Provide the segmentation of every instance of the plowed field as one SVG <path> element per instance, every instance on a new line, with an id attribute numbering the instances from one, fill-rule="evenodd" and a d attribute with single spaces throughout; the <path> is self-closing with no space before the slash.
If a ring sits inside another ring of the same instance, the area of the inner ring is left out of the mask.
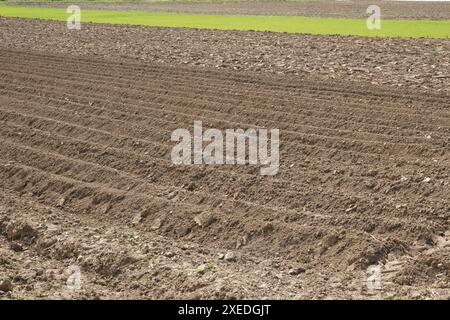
<path id="1" fill-rule="evenodd" d="M 368 83 L 268 73 L 184 66 L 127 58 L 54 53 L 51 46 L 39 51 L 14 49 L 2 46 L 0 50 L 0 231 L 0 276 L 14 277 L 14 289 L 5 297 L 214 298 L 350 298 L 371 296 L 366 287 L 366 267 L 376 264 L 382 265 L 383 281 L 382 298 L 449 298 L 450 212 L 449 164 L 450 100 L 446 92 L 402 89 Z M 195 120 L 202 120 L 204 127 L 221 129 L 262 127 L 280 129 L 280 172 L 274 177 L 260 176 L 258 166 L 204 165 L 178 166 L 171 162 L 171 132 L 178 128 L 191 129 Z M 64 270 L 70 265 L 80 266 L 83 272 L 83 289 L 76 291 L 66 289 Z M 215 267 L 202 275 L 195 268 L 207 261 Z M 211 217 L 200 226 L 197 217 Z"/>

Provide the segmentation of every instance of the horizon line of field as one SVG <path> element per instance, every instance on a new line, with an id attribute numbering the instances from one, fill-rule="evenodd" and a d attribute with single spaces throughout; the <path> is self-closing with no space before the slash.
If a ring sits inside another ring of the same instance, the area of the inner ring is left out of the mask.
<path id="1" fill-rule="evenodd" d="M 192 28 L 218 30 L 263 31 L 325 35 L 385 37 L 428 38 L 450 38 L 450 20 L 433 20 L 381 19 L 381 30 L 368 30 L 365 19 L 332 18 L 293 16 L 263 16 L 241 15 L 201 14 L 133 11 L 81 10 L 81 23 L 96 23 L 136 25 L 159 27 Z M 17 6 L 0 6 L 0 16 L 6 17 L 66 21 L 69 16 L 65 9 L 57 8 L 41 8 Z"/>

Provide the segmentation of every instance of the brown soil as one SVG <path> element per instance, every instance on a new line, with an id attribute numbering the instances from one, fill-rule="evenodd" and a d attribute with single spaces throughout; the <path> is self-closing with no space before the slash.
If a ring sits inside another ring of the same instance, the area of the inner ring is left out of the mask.
<path id="1" fill-rule="evenodd" d="M 174 65 L 156 61 L 131 59 L 124 53 L 133 52 L 133 40 L 122 51 L 127 57 L 120 57 L 118 36 L 108 30 L 161 33 L 160 38 L 182 30 L 85 25 L 69 47 L 54 23 L 31 23 L 28 32 L 9 29 L 22 20 L 2 19 L 0 50 L 0 282 L 8 289 L 3 298 L 282 298 L 293 299 L 316 298 L 449 298 L 450 206 L 449 169 L 450 95 L 430 89 L 426 92 L 316 77 Z M 222 129 L 255 126 L 281 129 L 281 169 L 275 177 L 261 177 L 256 166 L 174 166 L 170 160 L 170 133 L 177 128 L 191 129 L 194 120 L 203 120 L 205 126 Z M 365 269 L 374 263 L 382 266 L 383 289 L 379 292 L 367 291 Z M 82 290 L 66 289 L 66 267 L 77 264 L 82 270 Z M 214 216 L 211 224 L 201 227 L 195 222 L 200 213 Z M 200 275 L 195 268 L 210 261 L 215 267 Z M 169 45 L 162 41 L 158 47 L 160 58 Z M 221 259 L 220 255 L 232 251 L 235 259 Z M 107 53 L 108 40 L 117 44 Z M 167 59 L 177 59 L 180 54 L 174 51 Z M 51 42 L 59 35 L 62 45 Z M 96 36 L 98 42 L 81 41 Z"/>
<path id="2" fill-rule="evenodd" d="M 248 32 L 170 28 L 156 28 L 136 26 L 118 26 L 103 24 L 83 24 L 80 31 L 68 31 L 65 23 L 22 19 L 0 18 L 0 42 L 3 47 L 22 50 L 36 50 L 46 52 L 50 50 L 54 53 L 126 58 L 179 65 L 201 66 L 229 70 L 240 70 L 298 75 L 303 76 L 308 75 L 322 78 L 361 81 L 375 85 L 382 84 L 402 88 L 450 92 L 450 39 L 391 39 L 356 37 L 307 35 L 264 32 Z"/>
<path id="3" fill-rule="evenodd" d="M 313 16 L 347 18 L 363 18 L 368 16 L 366 12 L 369 5 L 379 5 L 382 11 L 382 17 L 388 19 L 404 18 L 419 19 L 450 19 L 450 3 L 440 2 L 432 2 L 422 3 L 413 1 L 409 2 L 401 1 L 370 1 L 366 0 L 360 1 L 333 1 L 308 1 L 300 2 L 266 1 L 220 2 L 158 2 L 154 3 L 148 2 L 123 3 L 117 2 L 107 3 L 79 3 L 73 2 L 82 8 L 89 9 L 112 10 L 178 12 L 193 13 L 220 14 L 259 15 Z M 18 2 L 11 5 L 25 5 L 59 7 L 67 7 L 69 3 L 63 3 L 53 2 L 49 3 L 41 2 L 34 3 L 26 2 L 22 3 Z"/>

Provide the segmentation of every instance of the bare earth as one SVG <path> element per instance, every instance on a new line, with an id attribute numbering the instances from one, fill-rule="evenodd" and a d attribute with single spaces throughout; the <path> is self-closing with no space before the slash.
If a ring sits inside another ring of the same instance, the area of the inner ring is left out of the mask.
<path id="1" fill-rule="evenodd" d="M 148 61 L 179 65 L 201 66 L 226 70 L 238 70 L 310 76 L 322 78 L 362 81 L 375 85 L 381 84 L 401 88 L 450 92 L 450 39 L 391 39 L 341 36 L 327 36 L 292 34 L 265 32 L 245 32 L 172 28 L 153 28 L 137 26 L 118 26 L 103 24 L 83 24 L 82 30 L 78 32 L 67 30 L 65 23 L 55 22 L 41 22 L 34 20 L 0 18 L 0 41 L 3 47 L 14 49 L 48 51 L 51 47 L 51 52 L 119 58 L 128 58 L 139 61 Z"/>
<path id="2" fill-rule="evenodd" d="M 215 14 L 260 15 L 305 16 L 335 17 L 338 18 L 363 18 L 368 16 L 366 12 L 369 5 L 378 5 L 381 9 L 382 17 L 388 19 L 404 18 L 419 19 L 450 19 L 450 3 L 446 2 L 426 2 L 426 3 L 414 1 L 409 2 L 403 1 L 370 1 L 366 0 L 360 1 L 339 1 L 332 0 L 328 1 L 307 1 L 301 2 L 267 1 L 217 2 L 136 2 L 126 3 L 118 2 L 82 3 L 72 2 L 84 9 L 143 11 L 196 13 Z M 62 7 L 66 8 L 70 3 L 53 2 L 49 3 L 41 2 L 32 3 L 28 2 L 19 3 L 10 3 L 14 5 Z"/>
<path id="3" fill-rule="evenodd" d="M 63 23 L 1 19 L 0 31 L 0 285 L 10 278 L 11 284 L 1 298 L 305 298 L 450 298 L 450 210 L 449 165 L 450 103 L 447 78 L 436 78 L 440 74 L 448 74 L 448 41 L 320 37 L 249 32 L 224 32 L 83 24 L 83 30 L 69 34 Z M 281 169 L 275 177 L 261 177 L 256 166 L 176 166 L 170 161 L 170 133 L 177 128 L 192 129 L 193 120 L 202 120 L 205 127 L 222 129 L 260 127 L 281 129 Z M 375 263 L 382 267 L 383 290 L 374 292 L 366 289 L 366 268 Z M 79 291 L 66 288 L 66 269 L 73 264 L 82 269 L 82 286 Z M 352 59 L 359 59 L 361 71 L 329 72 L 346 63 L 358 65 Z M 200 275 L 196 267 L 211 261 L 214 267 Z M 409 68 L 419 83 L 407 81 Z M 371 71 L 382 62 L 380 72 Z M 310 72 L 289 73 L 308 68 Z"/>

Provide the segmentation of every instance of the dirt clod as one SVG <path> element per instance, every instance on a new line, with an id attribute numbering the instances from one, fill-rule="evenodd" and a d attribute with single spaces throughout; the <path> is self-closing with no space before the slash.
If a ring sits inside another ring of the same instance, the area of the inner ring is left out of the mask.
<path id="1" fill-rule="evenodd" d="M 31 243 L 37 238 L 38 234 L 37 230 L 32 227 L 31 225 L 26 222 L 22 221 L 11 221 L 6 227 L 6 237 L 10 240 L 18 240 L 23 241 L 29 243 Z"/>
<path id="2" fill-rule="evenodd" d="M 200 226 L 202 227 L 206 227 L 213 223 L 215 220 L 214 216 L 212 213 L 208 213 L 204 212 L 206 213 L 201 213 L 195 216 L 194 219 L 195 223 Z"/>
<path id="3" fill-rule="evenodd" d="M 229 251 L 225 254 L 224 259 L 226 261 L 236 261 L 236 254 L 234 252 L 230 251 Z"/>
<path id="4" fill-rule="evenodd" d="M 13 290 L 13 286 L 11 281 L 8 279 L 3 279 L 5 280 L 0 280 L 0 291 L 7 292 L 9 292 Z"/>

